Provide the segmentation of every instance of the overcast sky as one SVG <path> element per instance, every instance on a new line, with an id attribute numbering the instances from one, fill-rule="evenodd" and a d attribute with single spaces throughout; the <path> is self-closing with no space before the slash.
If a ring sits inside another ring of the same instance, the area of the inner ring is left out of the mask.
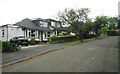
<path id="1" fill-rule="evenodd" d="M 94 18 L 94 17 L 100 15 L 104 15 L 102 14 L 109 16 L 117 16 L 118 14 L 118 1 L 120 0 L 0 0 L 0 25 L 11 24 L 13 24 L 22 20 L 25 18 L 31 18 L 29 19 L 35 18 L 39 18 L 37 17 L 46 19 L 49 18 L 53 18 L 54 20 L 55 16 L 56 18 L 57 12 L 62 11 L 66 8 L 90 8 L 91 13 L 90 11 L 89 17 Z"/>

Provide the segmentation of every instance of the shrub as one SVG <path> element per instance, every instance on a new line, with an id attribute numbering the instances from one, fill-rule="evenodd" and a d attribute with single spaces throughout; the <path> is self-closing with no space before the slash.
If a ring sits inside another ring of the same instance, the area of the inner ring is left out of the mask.
<path id="1" fill-rule="evenodd" d="M 10 44 L 11 48 L 10 46 L 10 51 L 13 52 L 17 51 L 17 45 L 13 43 L 14 44 Z"/>
<path id="2" fill-rule="evenodd" d="M 10 42 L 6 41 L 2 41 L 2 52 L 5 52 L 10 51 Z"/>
<path id="3" fill-rule="evenodd" d="M 11 52 L 9 51 L 13 52 L 17 50 L 17 48 L 16 44 L 11 44 L 10 42 L 6 41 L 2 41 L 2 52 Z"/>
<path id="4" fill-rule="evenodd" d="M 55 36 L 49 37 L 49 41 L 50 43 L 54 43 L 67 42 L 71 41 L 78 40 L 78 37 L 74 35 L 66 35 L 64 36 Z"/>
<path id="5" fill-rule="evenodd" d="M 30 43 L 31 45 L 35 45 L 36 41 L 35 38 L 31 38 Z"/>
<path id="6" fill-rule="evenodd" d="M 96 36 L 93 34 L 89 34 L 89 38 L 92 38 Z"/>

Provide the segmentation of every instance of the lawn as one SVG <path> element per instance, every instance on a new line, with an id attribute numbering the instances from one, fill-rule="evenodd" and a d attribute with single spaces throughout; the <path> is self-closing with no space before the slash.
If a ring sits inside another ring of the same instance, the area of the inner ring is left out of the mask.
<path id="1" fill-rule="evenodd" d="M 65 45 L 71 46 L 81 43 L 86 42 L 94 40 L 96 40 L 96 38 L 91 38 L 89 39 L 84 39 L 83 42 L 82 42 L 79 40 L 71 42 L 67 42 L 63 44 Z"/>

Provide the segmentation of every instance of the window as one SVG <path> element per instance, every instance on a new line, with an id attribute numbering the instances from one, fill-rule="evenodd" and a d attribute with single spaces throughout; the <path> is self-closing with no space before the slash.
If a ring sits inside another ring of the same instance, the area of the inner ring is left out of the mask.
<path id="1" fill-rule="evenodd" d="M 45 27 L 49 26 L 48 25 L 48 23 L 46 22 L 40 21 L 40 26 Z"/>
<path id="2" fill-rule="evenodd" d="M 46 35 L 47 31 L 45 34 L 45 39 L 47 37 L 47 33 Z"/>
<path id="3" fill-rule="evenodd" d="M 31 31 L 31 36 L 34 37 L 35 37 L 35 31 Z"/>
<path id="4" fill-rule="evenodd" d="M 55 26 L 55 22 L 52 22 L 51 20 L 51 26 Z"/>
<path id="5" fill-rule="evenodd" d="M 48 27 L 48 23 L 44 22 L 43 27 Z"/>
<path id="6" fill-rule="evenodd" d="M 60 27 L 60 23 L 57 23 L 57 27 Z"/>
<path id="7" fill-rule="evenodd" d="M 2 37 L 4 37 L 5 33 L 4 34 L 4 30 L 2 30 Z"/>
<path id="8" fill-rule="evenodd" d="M 29 33 L 28 31 L 29 34 L 29 37 L 31 37 L 31 31 L 29 29 Z"/>
<path id="9" fill-rule="evenodd" d="M 50 37 L 50 32 L 48 32 L 48 37 Z"/>

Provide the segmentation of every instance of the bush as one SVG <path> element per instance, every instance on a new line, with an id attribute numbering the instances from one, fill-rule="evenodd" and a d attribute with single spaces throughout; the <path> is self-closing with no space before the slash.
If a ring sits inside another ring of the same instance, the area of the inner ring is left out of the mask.
<path id="1" fill-rule="evenodd" d="M 89 34 L 89 38 L 92 38 L 96 36 L 93 34 Z"/>
<path id="2" fill-rule="evenodd" d="M 66 35 L 64 36 L 55 36 L 49 37 L 49 42 L 52 43 L 56 43 L 67 42 L 71 41 L 78 40 L 78 37 L 74 35 Z"/>
<path id="3" fill-rule="evenodd" d="M 31 45 L 35 45 L 36 43 L 36 42 L 35 38 L 31 38 L 30 43 Z"/>
<path id="4" fill-rule="evenodd" d="M 18 50 L 17 47 L 17 45 L 13 43 L 14 44 L 9 45 L 11 46 L 10 49 L 11 52 L 14 52 Z"/>
<path id="5" fill-rule="evenodd" d="M 10 51 L 10 42 L 6 41 L 3 41 L 2 44 L 2 52 L 6 52 Z"/>
<path id="6" fill-rule="evenodd" d="M 2 52 L 11 52 L 9 51 L 13 52 L 17 50 L 17 48 L 16 44 L 11 44 L 10 42 L 6 41 L 2 41 Z"/>

